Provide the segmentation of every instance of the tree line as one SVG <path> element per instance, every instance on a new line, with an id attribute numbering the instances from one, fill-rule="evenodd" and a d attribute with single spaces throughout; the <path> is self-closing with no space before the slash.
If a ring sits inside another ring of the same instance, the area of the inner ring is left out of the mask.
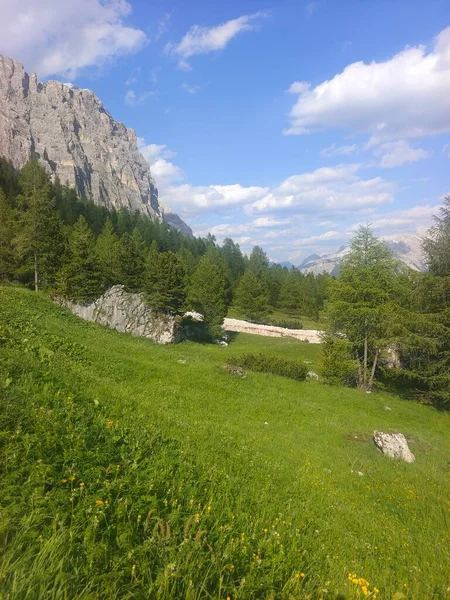
<path id="1" fill-rule="evenodd" d="M 188 310 L 196 310 L 204 315 L 205 323 L 211 335 L 217 335 L 230 305 L 234 304 L 245 318 L 265 322 L 275 309 L 283 309 L 293 316 L 307 315 L 317 319 L 326 299 L 328 276 L 304 275 L 297 270 L 269 264 L 268 256 L 257 245 L 249 256 L 244 255 L 238 244 L 228 237 L 220 246 L 211 234 L 204 238 L 187 236 L 159 220 L 125 209 L 106 208 L 79 198 L 75 190 L 51 179 L 37 159 L 31 159 L 18 173 L 6 159 L 0 159 L 0 280 L 18 282 L 81 303 L 87 303 L 97 298 L 113 285 L 122 284 L 128 292 L 143 292 L 153 310 L 179 315 Z"/>

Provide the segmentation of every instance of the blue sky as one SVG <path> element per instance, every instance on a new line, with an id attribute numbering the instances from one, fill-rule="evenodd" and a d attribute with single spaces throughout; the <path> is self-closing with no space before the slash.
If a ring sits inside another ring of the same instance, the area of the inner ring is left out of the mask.
<path id="1" fill-rule="evenodd" d="M 37 9 L 35 0 L 0 0 L 0 51 L 19 60 L 43 78 L 59 78 L 93 90 L 116 119 L 135 129 L 160 191 L 160 198 L 182 216 L 198 234 L 214 233 L 219 240 L 231 236 L 248 252 L 255 243 L 264 246 L 271 259 L 298 262 L 309 253 L 333 251 L 348 241 L 358 224 L 369 222 L 380 236 L 422 232 L 450 187 L 450 5 L 449 0 L 300 0 L 207 2 L 202 0 L 148 2 L 144 0 L 73 0 L 69 3 L 41 0 Z"/>

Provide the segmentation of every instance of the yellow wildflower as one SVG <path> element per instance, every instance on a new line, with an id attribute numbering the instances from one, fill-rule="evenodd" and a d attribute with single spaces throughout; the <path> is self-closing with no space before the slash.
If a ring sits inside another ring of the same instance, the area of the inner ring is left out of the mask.
<path id="1" fill-rule="evenodd" d="M 96 501 L 96 505 L 101 506 L 103 506 L 105 504 L 104 501 L 100 500 L 102 499 L 97 499 Z"/>

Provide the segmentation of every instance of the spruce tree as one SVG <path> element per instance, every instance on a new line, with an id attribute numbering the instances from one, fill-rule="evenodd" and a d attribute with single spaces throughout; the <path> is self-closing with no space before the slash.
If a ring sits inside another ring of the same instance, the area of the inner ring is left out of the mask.
<path id="1" fill-rule="evenodd" d="M 45 170 L 36 159 L 32 159 L 25 165 L 20 174 L 19 181 L 23 193 L 18 197 L 19 211 L 16 244 L 22 265 L 22 271 L 26 273 L 31 270 L 34 274 L 34 287 L 37 292 L 41 283 L 45 287 L 50 287 L 54 284 L 56 273 L 60 267 L 64 244 L 63 225 L 56 208 L 55 199 L 52 195 L 52 188 L 49 177 Z"/>
<path id="2" fill-rule="evenodd" d="M 175 253 L 169 251 L 155 255 L 156 259 L 153 264 L 149 265 L 145 280 L 145 290 L 147 299 L 150 307 L 159 312 L 175 314 L 180 314 L 182 308 L 186 297 L 185 270 L 182 262 Z"/>
<path id="3" fill-rule="evenodd" d="M 252 251 L 249 258 L 248 264 L 248 268 L 260 281 L 265 277 L 269 262 L 267 255 L 264 251 L 260 246 L 255 246 Z"/>
<path id="4" fill-rule="evenodd" d="M 140 232 L 137 228 L 134 228 L 132 234 L 124 233 L 120 239 L 118 249 L 118 268 L 120 283 L 122 283 L 127 291 L 134 292 L 142 290 L 144 286 L 144 276 L 146 264 L 147 248 Z"/>
<path id="5" fill-rule="evenodd" d="M 268 293 L 264 283 L 260 282 L 254 274 L 250 271 L 246 271 L 240 280 L 236 293 L 235 303 L 237 304 L 248 320 L 257 322 L 262 320 L 267 316 L 268 310 Z"/>
<path id="6" fill-rule="evenodd" d="M 192 277 L 188 293 L 188 302 L 193 309 L 201 313 L 204 317 L 204 321 L 210 333 L 213 337 L 219 334 L 222 330 L 222 324 L 227 312 L 227 296 L 225 279 L 221 268 L 206 253 L 201 259 L 195 272 Z"/>
<path id="7" fill-rule="evenodd" d="M 102 285 L 96 252 L 95 241 L 95 237 L 90 228 L 84 216 L 80 216 L 74 226 L 72 232 L 69 243 L 69 255 L 67 263 L 63 269 L 60 279 L 61 291 L 65 296 L 74 301 L 84 303 L 90 302 L 100 296 L 102 292 Z"/>
<path id="8" fill-rule="evenodd" d="M 111 219 L 108 217 L 103 227 L 101 234 L 98 236 L 95 248 L 100 274 L 102 289 L 106 290 L 111 287 L 119 281 L 119 270 L 118 259 L 119 239 L 115 232 Z"/>
<path id="9" fill-rule="evenodd" d="M 14 239 L 14 217 L 12 208 L 7 200 L 2 188 L 0 186 L 0 281 L 3 281 L 12 279 L 14 275 L 15 259 L 15 255 L 13 243 Z"/>

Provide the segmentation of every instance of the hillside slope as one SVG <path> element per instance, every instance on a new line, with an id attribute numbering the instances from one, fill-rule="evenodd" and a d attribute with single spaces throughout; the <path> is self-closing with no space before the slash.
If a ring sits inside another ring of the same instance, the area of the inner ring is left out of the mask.
<path id="1" fill-rule="evenodd" d="M 0 287 L 0 380 L 3 394 L 0 415 L 0 504 L 3 508 L 0 529 L 0 596 L 11 598 L 149 598 L 326 599 L 363 597 L 363 586 L 373 591 L 371 598 L 387 599 L 402 591 L 407 598 L 448 598 L 449 530 L 448 500 L 450 489 L 447 464 L 450 456 L 449 415 L 384 394 L 371 394 L 309 382 L 297 382 L 266 374 L 249 373 L 246 379 L 231 376 L 220 366 L 234 355 L 251 351 L 309 361 L 316 371 L 321 348 L 294 340 L 238 335 L 228 347 L 188 343 L 164 347 L 79 320 L 41 295 L 18 289 Z M 413 465 L 392 463 L 378 452 L 370 439 L 374 429 L 404 432 L 417 459 Z"/>

